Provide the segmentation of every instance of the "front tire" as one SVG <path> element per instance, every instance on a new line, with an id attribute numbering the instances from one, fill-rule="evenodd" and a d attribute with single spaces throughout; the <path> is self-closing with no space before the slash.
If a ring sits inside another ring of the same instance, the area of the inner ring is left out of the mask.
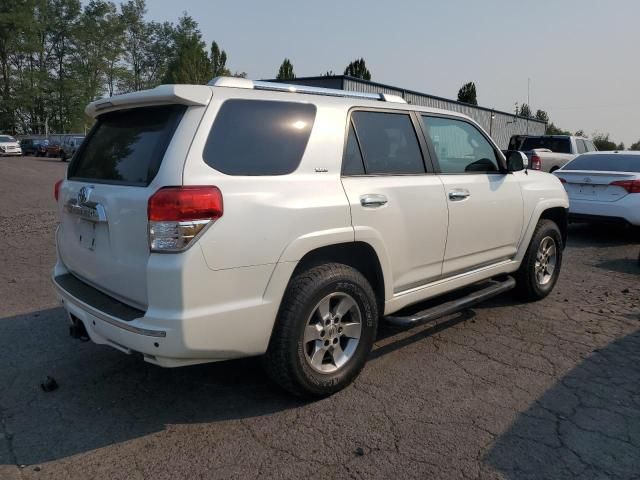
<path id="1" fill-rule="evenodd" d="M 371 350 L 377 332 L 378 316 L 376 297 L 369 283 L 360 272 L 346 265 L 335 263 L 327 263 L 310 268 L 295 275 L 290 282 L 284 297 L 264 360 L 265 369 L 271 378 L 286 390 L 300 397 L 313 398 L 326 397 L 344 388 L 354 380 L 363 367 Z"/>
<path id="2" fill-rule="evenodd" d="M 519 295 L 523 300 L 532 301 L 543 299 L 552 291 L 559 277 L 562 261 L 563 245 L 561 233 L 556 223 L 547 219 L 541 219 L 537 225 L 519 270 L 516 275 L 517 284 L 516 288 Z"/>

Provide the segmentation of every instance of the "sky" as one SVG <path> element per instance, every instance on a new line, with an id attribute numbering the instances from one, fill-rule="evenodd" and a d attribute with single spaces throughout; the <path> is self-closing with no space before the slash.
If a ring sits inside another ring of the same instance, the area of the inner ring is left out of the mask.
<path id="1" fill-rule="evenodd" d="M 369 0 L 279 1 L 147 0 L 147 19 L 175 22 L 185 11 L 197 21 L 207 44 L 214 40 L 228 53 L 228 67 L 233 71 L 246 71 L 250 79 L 274 78 L 284 57 L 291 59 L 296 76 L 315 76 L 331 70 L 340 75 L 350 61 L 363 56 L 374 81 L 454 99 L 461 84 L 475 81 L 480 105 L 510 112 L 514 111 L 514 104 L 527 102 L 527 85 L 530 78 L 530 104 L 533 110 L 544 109 L 557 126 L 574 132 L 581 129 L 589 135 L 597 131 L 611 134 L 612 140 L 630 145 L 640 139 L 640 0 L 535 0 L 441 0 L 437 1 Z"/>

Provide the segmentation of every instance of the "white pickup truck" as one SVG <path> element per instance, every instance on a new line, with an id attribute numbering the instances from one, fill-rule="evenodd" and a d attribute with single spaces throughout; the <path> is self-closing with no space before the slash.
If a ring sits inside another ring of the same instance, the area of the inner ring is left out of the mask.
<path id="1" fill-rule="evenodd" d="M 529 168 L 535 170 L 539 170 L 547 172 L 553 172 L 560 168 L 580 154 L 592 151 L 597 151 L 597 149 L 591 140 L 581 137 L 562 135 L 545 135 L 541 136 L 524 136 L 519 146 L 514 146 L 513 149 L 523 151 L 527 156 L 529 160 Z"/>
<path id="2" fill-rule="evenodd" d="M 130 353 L 136 352 L 155 365 L 171 367 L 260 355 L 268 374 L 288 391 L 301 396 L 327 396 L 348 385 L 362 369 L 374 344 L 379 319 L 408 327 L 444 315 L 515 287 L 524 300 L 539 300 L 551 292 L 559 276 L 567 231 L 568 196 L 556 176 L 524 169 L 525 156 L 515 151 L 507 159 L 477 123 L 462 114 L 407 104 L 400 97 L 220 77 L 207 85 L 168 85 L 93 102 L 85 112 L 97 122 L 70 163 L 65 179 L 55 185 L 60 223 L 56 235 L 58 260 L 53 273 L 54 286 L 68 313 L 71 334 Z M 464 288 L 463 293 L 426 309 L 415 304 Z"/>

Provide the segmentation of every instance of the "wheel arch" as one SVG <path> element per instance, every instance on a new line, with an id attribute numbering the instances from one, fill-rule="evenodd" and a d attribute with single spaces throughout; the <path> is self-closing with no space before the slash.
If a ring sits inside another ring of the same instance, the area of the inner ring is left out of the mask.
<path id="1" fill-rule="evenodd" d="M 297 273 L 321 264 L 333 262 L 345 264 L 357 270 L 367 279 L 374 291 L 381 311 L 383 311 L 385 296 L 385 282 L 383 270 L 379 257 L 375 250 L 370 244 L 360 241 L 354 241 L 328 245 L 316 248 L 306 253 L 299 261 L 291 276 L 292 279 Z"/>
<path id="2" fill-rule="evenodd" d="M 520 262 L 523 260 L 532 237 L 536 226 L 540 219 L 548 219 L 554 221 L 558 226 L 561 232 L 563 243 L 563 249 L 566 244 L 568 233 L 568 214 L 569 208 L 568 201 L 563 202 L 552 199 L 548 199 L 539 203 L 532 213 L 524 234 L 519 245 L 518 252 L 513 260 Z"/>
<path id="3" fill-rule="evenodd" d="M 563 249 L 566 245 L 568 233 L 568 209 L 561 207 L 552 207 L 543 211 L 540 216 L 538 221 L 541 219 L 548 219 L 554 221 L 560 230 L 563 244 Z"/>

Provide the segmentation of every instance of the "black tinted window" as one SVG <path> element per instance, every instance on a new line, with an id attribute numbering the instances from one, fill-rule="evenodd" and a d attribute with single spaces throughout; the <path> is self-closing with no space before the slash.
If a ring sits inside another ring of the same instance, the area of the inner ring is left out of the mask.
<path id="1" fill-rule="evenodd" d="M 424 173 L 424 165 L 416 134 L 409 115 L 377 112 L 360 112 L 353 113 L 352 117 L 360 144 L 367 174 L 407 174 Z"/>
<path id="2" fill-rule="evenodd" d="M 299 165 L 308 142 L 315 118 L 316 107 L 310 104 L 289 102 L 242 100 L 227 100 L 221 107 L 208 137 L 203 156 L 206 163 L 214 169 L 229 175 L 282 175 L 292 173 Z"/>
<path id="3" fill-rule="evenodd" d="M 571 153 L 571 146 L 569 138 L 539 137 L 529 137 L 524 140 L 520 150 L 525 151 L 541 148 L 545 148 L 557 153 Z"/>
<path id="4" fill-rule="evenodd" d="M 629 172 L 640 173 L 640 155 L 616 154 L 594 154 L 592 155 L 582 155 L 577 157 L 562 168 L 562 170 L 583 170 L 602 171 Z"/>
<path id="5" fill-rule="evenodd" d="M 343 162 L 343 175 L 357 175 L 365 173 L 362 156 L 360 150 L 355 134 L 353 124 L 350 123 L 350 127 L 345 150 Z"/>
<path id="6" fill-rule="evenodd" d="M 422 118 L 426 129 L 435 150 L 441 173 L 448 173 L 499 172 L 499 165 L 494 148 L 476 127 L 464 121 L 443 117 L 433 117 L 423 116 Z"/>
<path id="7" fill-rule="evenodd" d="M 131 109 L 109 113 L 100 116 L 96 125 L 69 167 L 69 178 L 72 179 L 140 186 L 147 186 L 156 175 L 175 129 L 185 110 L 184 106 L 162 106 Z M 59 142 L 50 142 L 51 145 Z"/>

